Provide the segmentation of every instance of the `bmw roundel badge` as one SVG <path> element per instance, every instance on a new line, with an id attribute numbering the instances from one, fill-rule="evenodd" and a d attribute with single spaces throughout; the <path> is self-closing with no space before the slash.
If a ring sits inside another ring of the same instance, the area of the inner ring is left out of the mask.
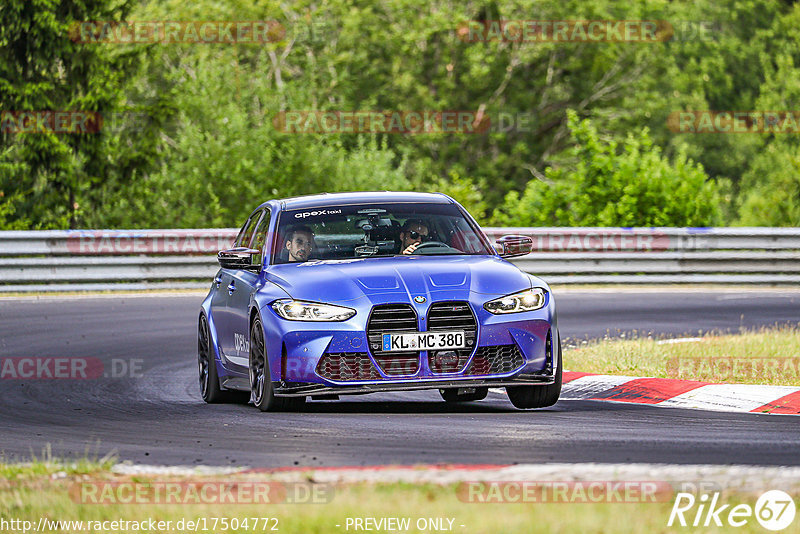
<path id="1" fill-rule="evenodd" d="M 426 297 L 422 296 L 417 296 L 412 299 L 417 303 L 421 303 L 419 304 L 426 302 Z"/>

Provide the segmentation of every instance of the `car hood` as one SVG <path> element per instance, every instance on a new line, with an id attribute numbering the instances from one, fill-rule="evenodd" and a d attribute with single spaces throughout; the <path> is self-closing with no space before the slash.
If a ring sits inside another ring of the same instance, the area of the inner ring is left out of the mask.
<path id="1" fill-rule="evenodd" d="M 315 261 L 271 266 L 267 271 L 267 279 L 283 288 L 294 299 L 329 303 L 345 302 L 366 297 L 375 303 L 385 300 L 410 302 L 413 297 L 420 296 L 435 300 L 448 299 L 468 299 L 470 292 L 491 295 L 504 295 L 531 288 L 531 278 L 512 264 L 496 256 L 402 256 L 331 261 Z"/>

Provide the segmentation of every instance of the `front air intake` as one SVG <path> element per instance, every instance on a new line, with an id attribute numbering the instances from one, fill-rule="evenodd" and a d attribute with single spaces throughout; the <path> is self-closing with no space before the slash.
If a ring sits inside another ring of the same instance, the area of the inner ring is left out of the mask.
<path id="1" fill-rule="evenodd" d="M 525 362 L 524 358 L 519 348 L 515 345 L 497 345 L 499 346 L 479 347 L 465 375 L 480 375 L 501 374 L 510 372 L 515 370 L 522 366 Z"/>
<path id="2" fill-rule="evenodd" d="M 368 354 L 364 353 L 325 353 L 320 359 L 316 369 L 317 374 L 322 377 L 327 379 L 341 381 L 378 380 L 382 378 L 370 359 Z"/>

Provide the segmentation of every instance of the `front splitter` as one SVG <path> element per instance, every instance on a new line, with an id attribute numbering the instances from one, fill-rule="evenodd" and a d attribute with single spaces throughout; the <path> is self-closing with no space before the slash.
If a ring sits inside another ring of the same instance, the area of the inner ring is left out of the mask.
<path id="1" fill-rule="evenodd" d="M 526 375 L 512 378 L 488 379 L 431 380 L 411 382 L 373 383 L 357 385 L 330 386 L 319 384 L 308 384 L 297 386 L 276 388 L 274 394 L 278 397 L 295 397 L 325 394 L 361 394 L 379 392 L 409 391 L 437 389 L 487 387 L 526 386 L 542 386 L 554 384 L 556 379 L 551 375 Z"/>

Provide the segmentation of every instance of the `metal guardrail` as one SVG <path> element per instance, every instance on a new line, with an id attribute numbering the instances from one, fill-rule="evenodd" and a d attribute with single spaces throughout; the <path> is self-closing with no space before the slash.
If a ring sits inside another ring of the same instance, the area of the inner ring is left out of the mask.
<path id="1" fill-rule="evenodd" d="M 512 260 L 523 269 L 555 284 L 596 283 L 647 284 L 687 283 L 760 284 L 800 284 L 800 228 L 554 228 L 484 228 L 492 240 L 506 234 L 529 235 L 534 241 L 534 253 Z M 214 253 L 231 245 L 237 229 L 192 229 L 188 230 L 87 230 L 65 231 L 0 231 L 0 292 L 100 290 L 162 288 L 206 288 L 218 267 Z"/>

